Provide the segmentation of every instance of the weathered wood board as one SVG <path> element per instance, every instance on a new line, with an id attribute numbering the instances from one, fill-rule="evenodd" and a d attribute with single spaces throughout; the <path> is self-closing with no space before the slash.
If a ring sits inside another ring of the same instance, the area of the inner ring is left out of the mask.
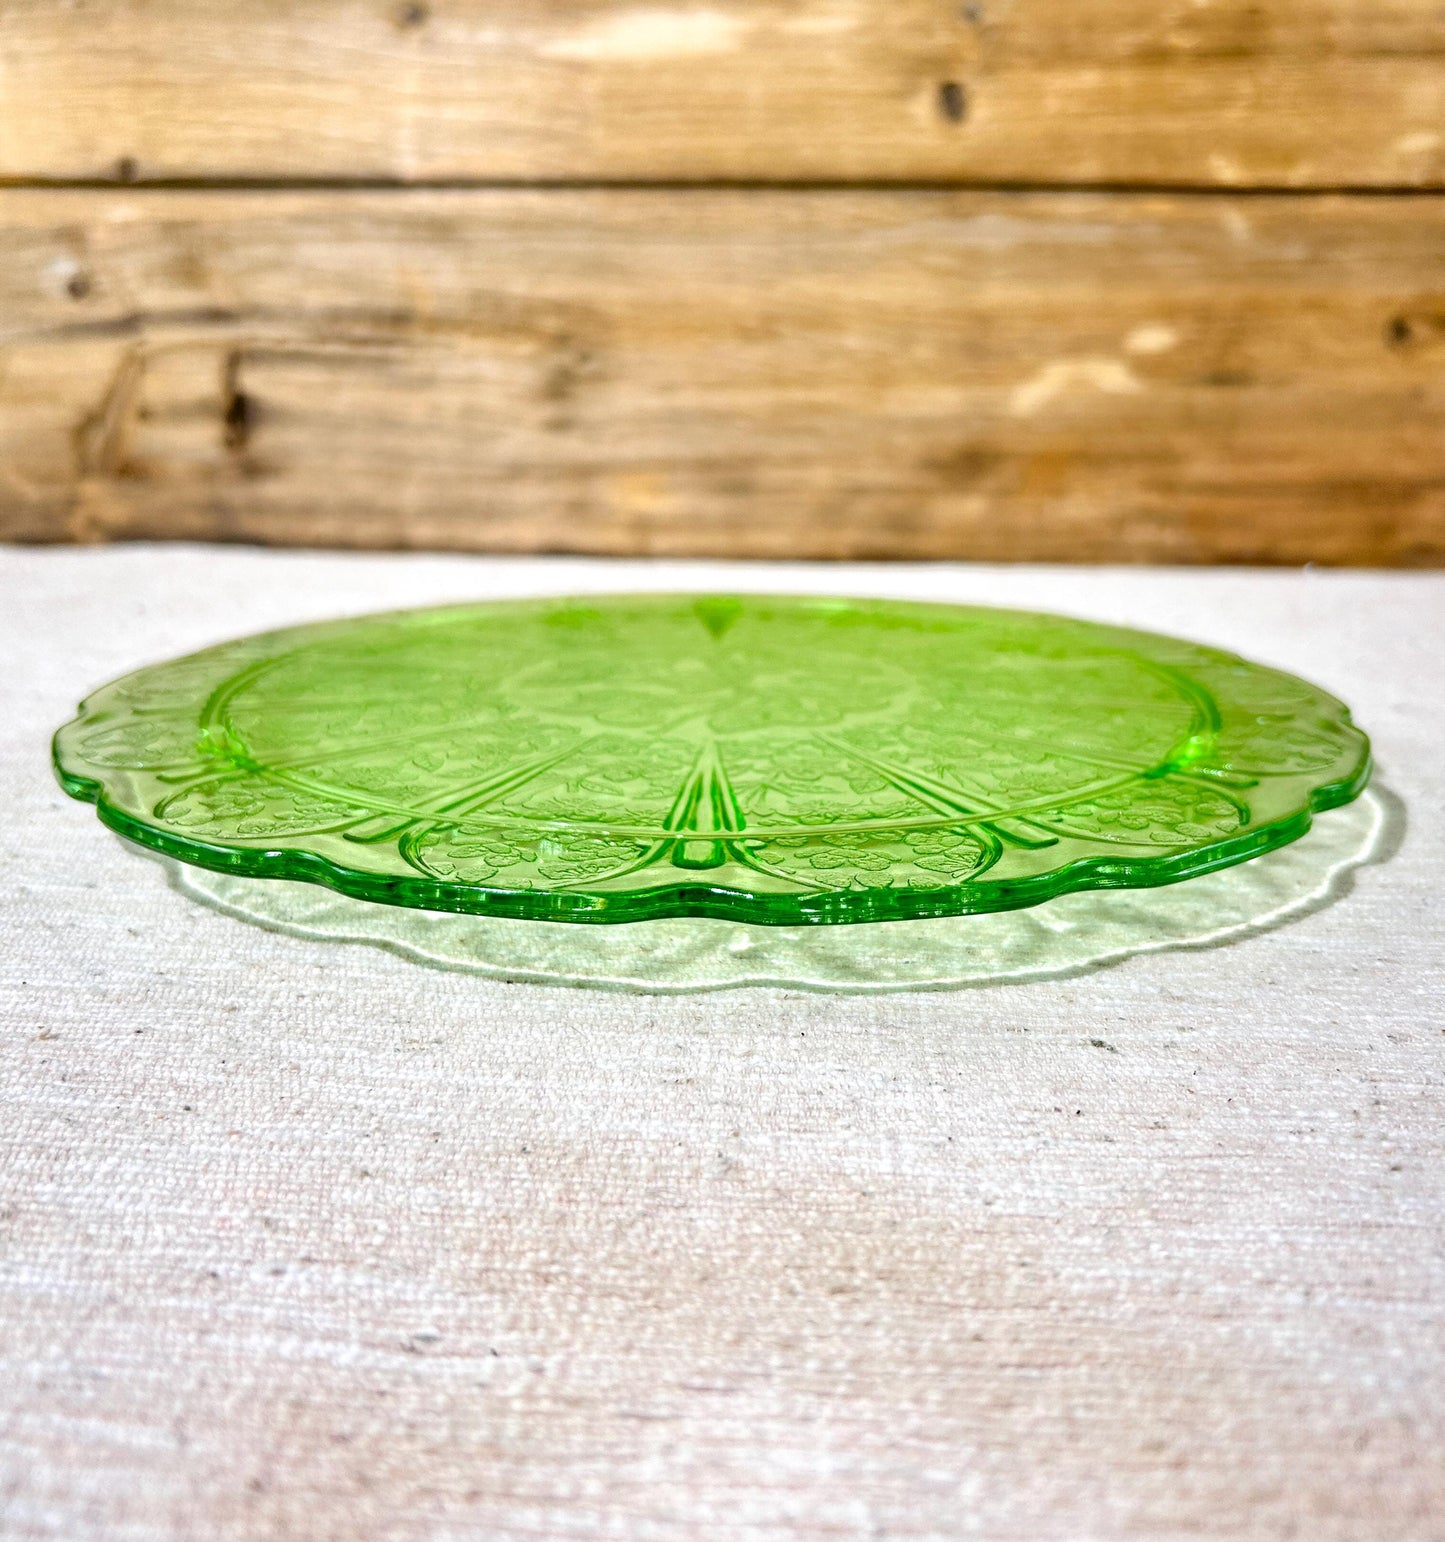
<path id="1" fill-rule="evenodd" d="M 605 191 L 8 191 L 0 201 L 0 536 L 25 540 L 173 537 L 393 547 L 835 557 L 1430 563 L 1445 553 L 1445 200 L 1404 196 L 1246 196 L 617 189 Z"/>
<path id="2" fill-rule="evenodd" d="M 16 0 L 0 16 L 0 177 L 15 179 L 552 179 L 921 180 L 1022 183 L 1400 187 L 1445 185 L 1445 12 L 1435 0 L 890 0 L 382 0 L 258 0 L 244 7 L 216 0 L 90 0 L 85 5 Z"/>

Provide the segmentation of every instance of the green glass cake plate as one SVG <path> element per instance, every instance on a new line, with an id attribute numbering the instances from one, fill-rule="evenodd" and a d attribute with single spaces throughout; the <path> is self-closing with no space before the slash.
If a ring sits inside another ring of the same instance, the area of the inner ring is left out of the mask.
<path id="1" fill-rule="evenodd" d="M 1161 886 L 1239 862 L 1302 836 L 1315 812 L 1352 800 L 1369 779 L 1369 744 L 1341 702 L 1299 678 L 1185 641 L 1044 614 L 892 601 L 768 596 L 612 595 L 475 604 L 321 623 L 243 639 L 128 675 L 92 694 L 54 740 L 60 782 L 124 837 L 189 863 L 233 874 L 308 880 L 363 899 L 439 911 L 586 923 L 701 916 L 786 926 L 962 915 L 1024 907 L 1077 889 Z"/>

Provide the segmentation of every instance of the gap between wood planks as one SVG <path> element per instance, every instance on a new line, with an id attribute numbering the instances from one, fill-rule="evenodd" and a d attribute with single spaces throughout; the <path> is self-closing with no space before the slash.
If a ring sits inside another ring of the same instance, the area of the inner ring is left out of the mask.
<path id="1" fill-rule="evenodd" d="M 1085 194 L 1124 197 L 1168 196 L 1207 199 L 1292 198 L 1302 202 L 1329 197 L 1445 199 L 1445 187 L 1346 183 L 1309 185 L 1261 183 L 1237 186 L 1180 181 L 1141 181 L 837 178 L 822 179 L 752 178 L 447 178 L 415 179 L 391 177 L 187 177 L 153 178 L 137 176 L 89 178 L 0 177 L 0 192 L 11 190 L 115 192 L 119 191 L 234 192 L 495 192 L 649 192 L 670 193 L 739 191 L 777 193 Z"/>

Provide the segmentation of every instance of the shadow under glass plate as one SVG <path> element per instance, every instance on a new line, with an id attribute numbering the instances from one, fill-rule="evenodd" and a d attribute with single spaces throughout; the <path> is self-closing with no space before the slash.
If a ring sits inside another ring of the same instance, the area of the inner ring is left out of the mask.
<path id="1" fill-rule="evenodd" d="M 1403 825 L 1392 801 L 1372 787 L 1350 805 L 1322 814 L 1305 837 L 1244 863 L 1161 888 L 1076 891 L 1035 906 L 987 914 L 849 925 L 784 927 L 674 916 L 604 929 L 467 914 L 443 914 L 352 899 L 318 884 L 247 878 L 159 858 L 178 892 L 224 915 L 299 939 L 377 946 L 414 962 L 505 981 L 667 994 L 757 986 L 868 993 L 990 986 L 1077 975 L 1145 953 L 1220 946 L 1284 926 L 1345 897 L 1358 867 L 1387 859 Z"/>
<path id="2" fill-rule="evenodd" d="M 1149 888 L 1211 871 L 1287 844 L 1308 830 L 1313 813 L 1354 799 L 1369 778 L 1369 745 L 1338 700 L 1298 678 L 1184 641 L 1048 615 L 981 608 L 851 599 L 651 595 L 482 603 L 311 625 L 232 642 L 127 676 L 92 695 L 54 741 L 60 781 L 124 837 L 188 863 L 234 875 L 313 881 L 357 898 L 429 910 L 554 921 L 615 922 L 693 916 L 784 926 L 953 916 L 1016 909 L 1086 888 Z"/>

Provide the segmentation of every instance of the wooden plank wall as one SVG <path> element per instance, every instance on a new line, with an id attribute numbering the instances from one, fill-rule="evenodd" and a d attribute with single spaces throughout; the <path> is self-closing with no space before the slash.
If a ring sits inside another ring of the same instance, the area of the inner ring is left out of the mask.
<path id="1" fill-rule="evenodd" d="M 523 551 L 1088 560 L 1435 563 L 1445 557 L 1445 9 L 1428 0 L 736 0 L 654 5 L 602 0 L 257 1 L 91 0 L 75 7 L 20 0 L 0 16 L 0 536 L 35 541 L 162 537 Z"/>

